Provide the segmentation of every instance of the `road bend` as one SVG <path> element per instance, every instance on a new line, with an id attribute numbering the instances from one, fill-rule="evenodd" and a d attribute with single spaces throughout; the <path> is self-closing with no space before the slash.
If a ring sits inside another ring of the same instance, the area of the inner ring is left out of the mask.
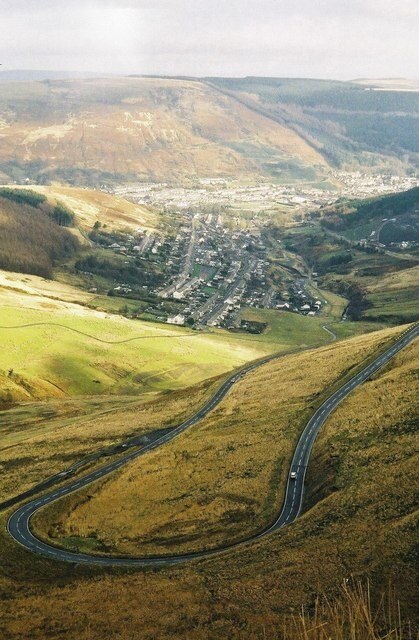
<path id="1" fill-rule="evenodd" d="M 294 522 L 301 513 L 303 499 L 305 478 L 314 442 L 322 426 L 333 411 L 351 392 L 384 366 L 398 353 L 419 335 L 419 322 L 410 328 L 406 329 L 390 347 L 343 384 L 322 403 L 304 427 L 295 449 L 288 475 L 284 499 L 281 511 L 275 521 L 262 531 L 245 540 L 209 550 L 172 555 L 137 557 L 122 556 L 114 557 L 69 551 L 55 546 L 38 538 L 31 528 L 31 519 L 39 509 L 63 497 L 81 489 L 119 469 L 134 459 L 162 446 L 173 439 L 199 421 L 221 402 L 232 387 L 246 374 L 276 357 L 272 356 L 246 366 L 228 378 L 209 401 L 190 418 L 174 429 L 140 449 L 130 452 L 123 457 L 61 487 L 51 490 L 47 493 L 30 501 L 19 508 L 10 516 L 7 525 L 7 530 L 14 540 L 31 552 L 53 560 L 79 564 L 112 567 L 120 566 L 131 567 L 154 567 L 175 565 L 189 561 L 211 557 L 259 540 Z"/>

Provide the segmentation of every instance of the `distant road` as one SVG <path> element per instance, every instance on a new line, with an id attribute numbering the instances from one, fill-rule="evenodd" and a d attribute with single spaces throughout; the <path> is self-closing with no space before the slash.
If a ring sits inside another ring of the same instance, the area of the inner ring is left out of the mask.
<path id="1" fill-rule="evenodd" d="M 151 442 L 140 450 L 133 451 L 123 457 L 88 474 L 27 503 L 12 514 L 7 523 L 8 532 L 21 545 L 32 552 L 50 559 L 78 564 L 138 567 L 155 566 L 169 566 L 197 559 L 207 558 L 256 541 L 293 522 L 298 518 L 302 507 L 305 477 L 312 449 L 319 430 L 333 411 L 352 391 L 385 365 L 399 352 L 419 335 L 419 322 L 411 328 L 404 331 L 395 343 L 344 384 L 324 401 L 307 423 L 297 443 L 288 475 L 284 501 L 280 514 L 268 528 L 242 542 L 226 545 L 213 550 L 155 557 L 112 557 L 67 551 L 40 540 L 31 530 L 30 523 L 32 516 L 42 507 L 83 488 L 113 472 L 138 457 L 167 443 L 199 421 L 221 402 L 231 388 L 247 373 L 261 366 L 278 356 L 271 356 L 261 361 L 248 365 L 228 378 L 209 401 L 190 418 L 174 429 Z"/>
<path id="2" fill-rule="evenodd" d="M 332 338 L 332 340 L 336 340 L 337 339 L 337 335 L 332 331 L 325 325 L 322 325 L 323 330 L 327 332 Z"/>

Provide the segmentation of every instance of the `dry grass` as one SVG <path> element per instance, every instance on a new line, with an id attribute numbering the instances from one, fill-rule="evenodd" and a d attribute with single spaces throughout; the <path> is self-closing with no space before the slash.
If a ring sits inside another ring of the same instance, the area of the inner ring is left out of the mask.
<path id="1" fill-rule="evenodd" d="M 0 111 L 7 109 L 8 100 L 16 104 L 26 104 L 33 115 L 30 119 L 18 110 L 3 123 L 0 159 L 1 164 L 39 161 L 47 166 L 53 176 L 83 179 L 85 173 L 114 175 L 130 180 L 177 181 L 190 180 L 200 176 L 227 176 L 253 179 L 265 172 L 257 158 L 264 150 L 271 158 L 290 159 L 322 169 L 326 166 L 325 160 L 305 140 L 292 130 L 260 115 L 233 100 L 200 83 L 177 80 L 134 78 L 55 82 L 53 88 L 44 85 L 34 88 L 34 83 L 6 86 Z M 65 107 L 69 99 L 72 105 L 71 117 Z"/>
<path id="2" fill-rule="evenodd" d="M 49 298 L 59 300 L 66 302 L 77 302 L 83 304 L 88 303 L 94 296 L 82 290 L 67 284 L 53 280 L 48 280 L 39 276 L 8 271 L 0 270 L 0 291 L 10 289 L 16 294 L 29 294 L 41 298 Z M 22 303 L 22 298 L 18 298 L 19 305 Z"/>
<path id="3" fill-rule="evenodd" d="M 381 292 L 391 292 L 395 291 L 397 292 L 404 288 L 417 287 L 419 280 L 419 266 L 409 268 L 386 275 L 377 281 L 371 282 L 368 286 L 368 291 L 372 293 Z"/>
<path id="4" fill-rule="evenodd" d="M 383 640 L 413 640 L 415 633 L 416 575 L 412 562 L 416 535 L 414 507 L 411 502 L 416 478 L 413 425 L 415 400 L 413 384 L 419 362 L 418 345 L 412 344 L 378 375 L 346 400 L 328 423 L 317 445 L 308 480 L 310 508 L 294 525 L 253 546 L 206 561 L 157 571 L 104 571 L 50 562 L 35 557 L 18 547 L 3 533 L 0 537 L 0 627 L 6 640 L 220 640 L 327 640 Z M 300 380 L 289 381 L 290 403 L 298 401 L 300 384 L 309 393 L 312 386 L 301 367 Z M 370 577 L 370 598 L 366 586 L 342 591 L 340 586 L 352 575 Z M 369 337 L 350 340 L 347 344 L 357 349 Z M 341 344 L 334 344 L 329 353 L 328 366 Z M 279 385 L 286 374 L 278 370 L 275 375 Z M 386 590 L 390 575 L 394 590 Z M 194 466 L 205 464 L 206 453 Z M 169 413 L 171 396 L 167 396 L 166 406 Z M 375 338 L 388 336 L 390 332 L 381 332 Z M 49 456 L 60 446 L 58 439 Z M 156 518 L 161 506 L 155 502 Z M 392 398 L 386 409 L 383 401 Z M 272 377 L 266 382 L 272 390 Z M 113 424 L 118 425 L 117 412 Z M 15 475 L 16 488 L 20 478 Z"/>
<path id="5" fill-rule="evenodd" d="M 138 230 L 136 229 L 155 230 L 159 223 L 157 214 L 147 207 L 130 202 L 121 197 L 112 195 L 97 190 L 55 186 L 42 186 L 33 185 L 27 187 L 44 195 L 54 203 L 61 202 L 75 214 L 77 225 L 89 232 L 97 220 L 106 225 L 108 230 L 123 229 Z"/>
<path id="6" fill-rule="evenodd" d="M 131 436 L 143 434 L 159 428 L 179 423 L 193 411 L 219 385 L 220 381 L 207 381 L 193 388 L 193 401 L 189 389 L 165 394 L 150 393 L 140 398 L 111 398 L 52 400 L 34 403 L 25 403 L 7 411 L 0 412 L 0 499 L 6 499 L 28 488 L 47 477 L 64 469 L 74 462 L 91 453 L 124 440 Z"/>
<path id="7" fill-rule="evenodd" d="M 311 352 L 287 357 L 267 365 L 243 379 L 216 410 L 206 420 L 165 447 L 132 464 L 104 483 L 94 492 L 91 488 L 66 500 L 65 508 L 55 505 L 51 508 L 51 517 L 40 516 L 41 527 L 57 538 L 97 538 L 106 548 L 126 553 L 139 554 L 202 549 L 245 537 L 269 524 L 279 509 L 284 483 L 293 449 L 304 422 L 320 396 L 337 379 L 374 351 L 397 330 L 365 336 Z"/>
<path id="8" fill-rule="evenodd" d="M 337 595 L 332 600 L 324 595 L 317 596 L 314 607 L 314 612 L 303 607 L 300 614 L 292 616 L 284 620 L 282 640 L 384 640 L 413 640 L 413 633 L 409 625 L 402 620 L 400 605 L 390 583 L 386 592 L 374 607 L 371 601 L 370 584 L 366 583 L 345 580 Z"/>

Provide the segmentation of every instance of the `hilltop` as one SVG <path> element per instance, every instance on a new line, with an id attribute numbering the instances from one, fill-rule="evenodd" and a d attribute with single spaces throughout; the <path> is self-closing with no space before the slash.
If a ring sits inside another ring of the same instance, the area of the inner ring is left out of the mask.
<path id="1" fill-rule="evenodd" d="M 228 176 L 254 179 L 265 174 L 264 160 L 293 161 L 302 172 L 306 168 L 315 179 L 328 166 L 323 157 L 294 131 L 255 112 L 199 81 L 156 78 L 109 78 L 82 80 L 60 80 L 26 83 L 3 84 L 0 105 L 2 144 L 0 155 L 0 169 L 6 177 L 18 180 L 28 177 L 43 182 L 58 180 L 77 185 L 117 181 L 146 180 L 180 182 L 206 176 Z"/>
<path id="2" fill-rule="evenodd" d="M 419 145 L 416 133 L 419 108 L 417 92 L 375 91 L 373 86 L 345 82 L 258 78 L 235 79 L 207 78 L 126 77 L 122 78 L 49 79 L 36 82 L 3 83 L 0 101 L 0 125 L 2 133 L 2 146 L 0 154 L 0 177 L 5 181 L 30 179 L 44 184 L 55 180 L 79 186 L 139 181 L 168 182 L 174 184 L 192 184 L 201 177 L 239 178 L 244 181 L 266 179 L 287 182 L 298 180 L 316 184 L 323 181 L 330 167 L 378 169 L 402 174 L 417 165 Z"/>

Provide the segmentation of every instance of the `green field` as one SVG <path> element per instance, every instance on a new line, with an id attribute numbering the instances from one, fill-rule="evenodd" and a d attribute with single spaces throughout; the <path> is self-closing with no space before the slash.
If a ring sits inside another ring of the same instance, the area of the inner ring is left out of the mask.
<path id="1" fill-rule="evenodd" d="M 364 318 L 369 319 L 398 323 L 411 322 L 417 319 L 419 311 L 418 304 L 418 287 L 410 287 L 397 291 L 387 291 L 369 294 L 368 299 L 373 306 L 372 308 L 368 309 L 364 312 Z"/>
<path id="2" fill-rule="evenodd" d="M 270 311 L 248 311 L 247 315 L 268 323 L 267 331 L 259 336 L 241 332 L 231 333 L 220 330 L 201 332 L 149 322 L 128 319 L 104 313 L 99 313 L 73 304 L 4 290 L 0 297 L 0 323 L 2 335 L 0 357 L 1 397 L 3 401 L 24 400 L 53 396 L 100 395 L 107 393 L 127 395 L 186 387 L 229 371 L 246 362 L 277 351 L 283 352 L 326 344 L 331 338 L 321 326 L 328 318 L 307 318 L 293 314 Z"/>
<path id="3" fill-rule="evenodd" d="M 0 324 L 2 328 L 2 348 L 0 354 L 0 368 L 5 372 L 14 371 L 7 379 L 18 384 L 20 375 L 27 380 L 20 385 L 26 387 L 36 380 L 46 382 L 70 395 L 106 393 L 121 393 L 125 394 L 188 386 L 203 379 L 220 374 L 261 355 L 267 351 L 255 345 L 237 341 L 231 343 L 222 336 L 196 333 L 180 329 L 88 313 L 83 316 L 77 316 L 67 311 L 49 311 L 3 307 L 0 311 Z"/>
<path id="4" fill-rule="evenodd" d="M 301 348 L 319 346 L 330 341 L 330 336 L 324 328 L 326 327 L 335 334 L 337 338 L 341 339 L 370 332 L 382 328 L 383 324 L 371 322 L 340 322 L 335 315 L 326 312 L 315 317 L 307 317 L 293 313 L 259 309 L 248 309 L 243 311 L 242 318 L 248 320 L 267 323 L 268 327 L 264 334 L 252 336 L 245 334 L 243 340 L 259 342 L 267 344 L 279 344 L 291 350 L 297 347 Z M 334 295 L 327 292 L 327 298 Z M 340 296 L 335 296 L 337 300 Z M 333 308 L 331 304 L 329 308 Z"/>

